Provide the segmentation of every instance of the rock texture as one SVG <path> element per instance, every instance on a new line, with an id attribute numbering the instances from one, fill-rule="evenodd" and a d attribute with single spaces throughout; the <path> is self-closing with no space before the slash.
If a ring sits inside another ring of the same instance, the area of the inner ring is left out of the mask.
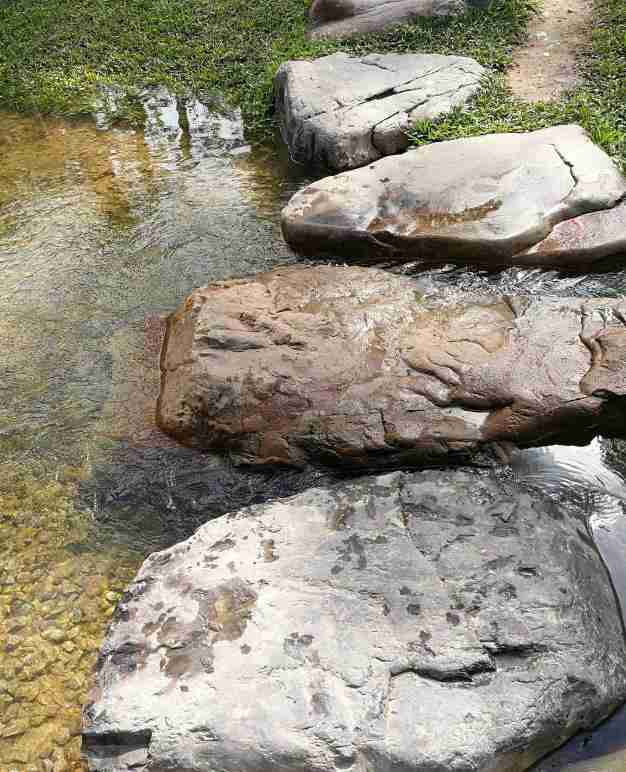
<path id="1" fill-rule="evenodd" d="M 585 214 L 559 223 L 553 229 L 548 237 L 524 252 L 519 257 L 529 264 L 533 263 L 540 265 L 546 263 L 559 267 L 567 267 L 574 264 L 580 268 L 590 269 L 614 262 L 619 257 L 626 259 L 626 200 L 611 209 Z"/>
<path id="2" fill-rule="evenodd" d="M 618 223 L 612 232 L 604 222 L 598 225 L 600 233 L 556 250 L 531 248 L 548 238 L 557 224 L 575 218 L 584 232 L 595 227 L 579 216 L 610 209 L 626 197 L 626 182 L 608 156 L 594 144 L 578 125 L 564 125 L 522 134 L 488 135 L 427 145 L 399 156 L 382 159 L 366 167 L 318 181 L 294 195 L 282 214 L 283 233 L 291 246 L 300 253 L 312 255 L 327 254 L 365 261 L 418 259 L 427 262 L 455 262 L 499 267 L 506 264 L 588 267 L 598 250 L 594 245 L 601 241 L 604 257 L 623 253 L 623 233 Z"/>
<path id="3" fill-rule="evenodd" d="M 470 7 L 485 7 L 489 2 L 467 0 L 313 0 L 309 14 L 312 24 L 311 37 L 332 37 L 339 38 L 353 35 L 380 31 L 389 27 L 409 22 L 419 17 L 446 16 L 462 13 Z"/>
<path id="4" fill-rule="evenodd" d="M 252 464 L 326 464 L 370 468 L 418 465 L 469 456 L 487 444 L 524 446 L 589 442 L 597 434 L 626 437 L 626 306 L 616 302 L 471 295 L 458 303 L 420 296 L 412 279 L 373 269 L 322 266 L 289 268 L 196 290 L 170 319 L 162 360 L 162 380 L 157 419 L 161 428 L 189 446 L 228 450 L 234 459 Z"/>
<path id="5" fill-rule="evenodd" d="M 582 727 L 592 726 L 626 698 L 626 657 L 621 622 L 607 573 L 576 512 L 489 476 L 457 470 L 372 477 L 329 489 L 314 489 L 290 499 L 249 509 L 206 524 L 190 540 L 149 558 L 124 596 L 104 642 L 98 662 L 96 686 L 84 711 L 84 747 L 91 772 L 340 772 L 520 772 Z"/>
<path id="6" fill-rule="evenodd" d="M 275 103 L 282 135 L 294 159 L 303 163 L 313 163 L 335 170 L 356 168 L 387 155 L 406 150 L 409 144 L 406 132 L 418 119 L 435 118 L 466 102 L 477 90 L 484 70 L 475 60 L 465 57 L 424 54 L 371 54 L 357 59 L 341 52 L 311 61 L 291 61 L 280 66 L 275 79 Z"/>

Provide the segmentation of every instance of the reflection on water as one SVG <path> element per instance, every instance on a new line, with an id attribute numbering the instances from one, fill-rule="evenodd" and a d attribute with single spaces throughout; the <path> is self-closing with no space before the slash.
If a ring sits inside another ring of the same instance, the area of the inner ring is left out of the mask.
<path id="1" fill-rule="evenodd" d="M 178 447 L 155 428 L 153 414 L 158 388 L 158 360 L 166 315 L 195 287 L 214 280 L 265 270 L 293 259 L 279 233 L 279 211 L 294 190 L 307 181 L 279 149 L 246 146 L 239 113 L 205 100 L 175 98 L 162 88 L 144 93 L 145 131 L 108 126 L 123 93 L 111 88 L 104 92 L 93 124 L 0 115 L 0 538 L 0 771 L 71 772 L 82 769 L 79 757 L 79 709 L 103 631 L 120 592 L 147 551 L 183 538 L 208 518 L 245 504 L 302 488 L 313 480 L 299 473 L 245 474 L 219 458 Z M 620 276 L 578 280 L 514 269 L 497 275 L 438 269 L 421 276 L 423 284 L 453 296 L 468 289 L 613 295 L 621 290 Z M 619 512 L 609 524 L 608 514 L 594 529 L 620 550 Z M 605 477 L 595 501 L 617 495 L 618 477 L 609 486 Z M 596 753 L 596 769 L 612 770 L 598 761 L 612 746 L 608 733 Z M 613 446 L 612 469 L 626 455 Z M 534 470 L 527 464 L 523 474 L 530 478 Z M 609 459 L 611 447 L 598 445 Z"/>
<path id="2" fill-rule="evenodd" d="M 597 439 L 585 447 L 554 446 L 547 448 L 519 451 L 513 456 L 512 467 L 517 478 L 561 499 L 572 497 L 585 505 L 592 534 L 611 576 L 618 601 L 626 615 L 626 482 L 623 465 L 626 458 L 626 444 L 618 441 Z M 559 770 L 570 772 L 623 772 L 626 767 L 626 708 L 623 708 L 594 732 L 582 733 L 535 767 L 536 772 L 552 772 Z"/>
<path id="3" fill-rule="evenodd" d="M 562 749 L 545 760 L 534 768 L 534 772 L 556 772 L 561 770 L 565 772 L 623 772 L 626 767 L 626 759 L 624 749 L 626 730 L 626 708 L 622 708 L 607 722 L 594 732 L 583 733 L 568 743 Z"/>

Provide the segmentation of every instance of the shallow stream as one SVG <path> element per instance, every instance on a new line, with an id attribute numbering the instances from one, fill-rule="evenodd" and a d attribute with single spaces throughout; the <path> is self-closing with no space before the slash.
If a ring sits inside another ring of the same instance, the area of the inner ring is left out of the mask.
<path id="1" fill-rule="evenodd" d="M 281 238 L 278 221 L 281 206 L 307 179 L 279 147 L 246 147 L 239 115 L 204 101 L 175 99 L 162 89 L 145 95 L 146 129 L 109 128 L 105 111 L 82 123 L 0 115 L 0 772 L 70 772 L 85 769 L 80 760 L 80 710 L 102 635 L 121 591 L 148 552 L 185 537 L 205 520 L 246 503 L 297 490 L 312 481 L 300 475 L 245 475 L 218 458 L 182 449 L 156 430 L 153 419 L 164 319 L 193 288 L 219 279 L 261 271 L 294 259 Z M 585 496 L 595 534 L 622 600 L 626 603 L 625 547 L 626 449 L 616 442 L 597 442 L 585 449 L 557 448 L 516 454 L 512 470 L 522 479 L 562 495 Z M 623 274 L 578 279 L 515 269 L 495 276 L 440 268 L 418 280 L 452 295 L 473 289 L 617 296 L 626 288 Z M 616 772 L 626 769 L 626 710 L 595 732 L 576 739 L 538 769 Z"/>

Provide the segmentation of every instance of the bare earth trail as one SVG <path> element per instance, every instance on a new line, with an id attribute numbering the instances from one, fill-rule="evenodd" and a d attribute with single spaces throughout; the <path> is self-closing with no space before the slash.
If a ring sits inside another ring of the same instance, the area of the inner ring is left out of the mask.
<path id="1" fill-rule="evenodd" d="M 587 47 L 593 26 L 593 0 L 544 0 L 542 7 L 530 26 L 528 43 L 514 54 L 514 62 L 508 74 L 508 82 L 514 96 L 529 101 L 548 101 L 558 98 L 563 92 L 576 86 L 578 82 L 577 56 Z"/>

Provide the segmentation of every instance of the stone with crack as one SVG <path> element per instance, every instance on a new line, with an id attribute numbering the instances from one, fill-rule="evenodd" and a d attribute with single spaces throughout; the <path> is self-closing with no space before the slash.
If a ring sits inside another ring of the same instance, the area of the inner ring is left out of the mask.
<path id="1" fill-rule="evenodd" d="M 281 214 L 284 237 L 295 251 L 308 255 L 332 255 L 363 262 L 419 260 L 428 263 L 455 263 L 499 267 L 510 264 L 552 267 L 589 268 L 597 259 L 624 256 L 623 210 L 611 216 L 609 212 L 626 199 L 626 181 L 612 161 L 577 125 L 563 125 L 528 133 L 494 134 L 425 145 L 399 156 L 386 157 L 365 167 L 317 181 L 294 195 Z M 562 231 L 567 221 L 575 220 L 576 238 L 565 239 Z"/>
<path id="2" fill-rule="evenodd" d="M 430 54 L 373 54 L 355 58 L 342 52 L 311 61 L 292 61 L 281 65 L 275 78 L 275 106 L 282 135 L 294 159 L 303 163 L 313 163 L 336 171 L 358 167 L 387 155 L 406 150 L 409 145 L 407 132 L 418 119 L 432 119 L 450 112 L 454 107 L 465 104 L 477 91 L 484 68 L 471 58 Z"/>
<path id="3" fill-rule="evenodd" d="M 449 302 L 436 295 L 422 296 L 414 279 L 371 268 L 322 266 L 285 268 L 196 290 L 170 318 L 162 358 L 162 381 L 156 419 L 163 430 L 189 446 L 227 451 L 234 460 L 250 464 L 323 465 L 363 468 L 393 468 L 470 458 L 487 447 L 588 443 L 595 435 L 626 437 L 626 307 L 619 301 L 471 295 Z"/>
<path id="4" fill-rule="evenodd" d="M 118 608 L 98 658 L 95 687 L 84 710 L 83 749 L 92 772 L 162 772 L 340 772 L 520 772 L 577 731 L 594 725 L 626 698 L 626 652 L 617 604 L 607 572 L 587 532 L 581 512 L 483 471 L 429 471 L 418 473 L 394 473 L 311 490 L 292 498 L 249 508 L 206 524 L 187 541 L 148 558 Z"/>
<path id="5" fill-rule="evenodd" d="M 313 0 L 309 13 L 312 26 L 309 35 L 314 38 L 322 37 L 343 38 L 356 34 L 373 33 L 395 26 L 411 22 L 420 17 L 444 17 L 465 13 L 470 7 L 483 8 L 489 6 L 489 0 Z"/>

